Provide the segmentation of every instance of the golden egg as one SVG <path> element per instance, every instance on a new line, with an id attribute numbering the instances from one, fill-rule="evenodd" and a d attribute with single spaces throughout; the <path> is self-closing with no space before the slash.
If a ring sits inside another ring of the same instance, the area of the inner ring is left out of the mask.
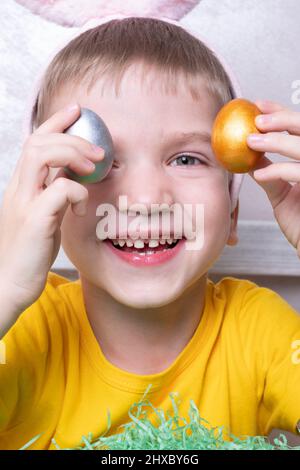
<path id="1" fill-rule="evenodd" d="M 258 107 L 249 100 L 240 98 L 236 98 L 225 104 L 218 113 L 213 124 L 211 144 L 212 142 L 212 148 L 217 159 L 228 171 L 235 173 L 246 173 L 255 167 L 259 159 L 263 156 L 264 152 L 255 151 L 248 146 L 246 138 L 251 133 L 260 133 L 255 124 L 255 118 L 258 114 L 262 114 Z"/>

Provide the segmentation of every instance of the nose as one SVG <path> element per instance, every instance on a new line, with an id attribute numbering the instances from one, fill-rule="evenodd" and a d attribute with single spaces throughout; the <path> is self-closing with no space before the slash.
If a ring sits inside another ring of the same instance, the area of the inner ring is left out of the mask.
<path id="1" fill-rule="evenodd" d="M 148 214 L 158 211 L 151 206 L 154 204 L 164 205 L 164 210 L 169 209 L 174 202 L 173 189 L 167 175 L 164 171 L 160 163 L 155 163 L 140 159 L 140 161 L 126 170 L 120 186 L 119 187 L 118 195 L 127 196 L 128 211 L 132 205 L 144 207 Z M 123 207 L 118 207 L 121 212 Z"/>

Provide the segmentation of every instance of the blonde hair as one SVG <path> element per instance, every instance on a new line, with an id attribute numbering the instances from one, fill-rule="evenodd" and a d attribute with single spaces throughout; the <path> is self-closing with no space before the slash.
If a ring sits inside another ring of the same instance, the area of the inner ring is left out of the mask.
<path id="1" fill-rule="evenodd" d="M 221 63 L 212 51 L 200 40 L 196 38 L 181 27 L 156 18 L 138 17 L 131 17 L 122 19 L 115 19 L 88 30 L 84 32 L 72 40 L 62 49 L 58 52 L 49 65 L 44 75 L 38 97 L 32 112 L 31 121 L 34 129 L 44 122 L 48 106 L 63 85 L 88 85 L 87 92 L 91 89 L 99 77 L 106 79 L 109 85 L 114 85 L 116 94 L 118 94 L 122 78 L 129 66 L 139 61 L 146 66 L 155 67 L 161 74 L 161 85 L 176 92 L 179 74 L 183 74 L 193 99 L 199 99 L 199 78 L 204 78 L 204 83 L 207 93 L 218 101 L 219 108 L 234 97 L 232 85 L 228 76 Z"/>

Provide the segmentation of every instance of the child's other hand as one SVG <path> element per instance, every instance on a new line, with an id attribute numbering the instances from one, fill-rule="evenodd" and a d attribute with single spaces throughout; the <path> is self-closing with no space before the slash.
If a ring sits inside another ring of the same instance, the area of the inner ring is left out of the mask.
<path id="1" fill-rule="evenodd" d="M 254 169 L 248 173 L 266 192 L 269 199 L 272 205 L 275 217 L 282 231 L 288 240 L 297 250 L 298 255 L 300 258 L 300 112 L 293 111 L 277 103 L 270 101 L 256 101 L 255 103 L 261 111 L 262 115 L 257 116 L 255 122 L 256 127 L 266 135 L 256 134 L 251 135 L 259 136 L 262 140 L 255 142 L 251 140 L 248 135 L 247 142 L 250 147 L 258 151 L 277 153 L 296 160 L 292 162 L 278 162 L 274 163 L 266 157 L 264 155 Z M 265 122 L 261 123 L 258 116 L 263 116 Z M 287 130 L 288 134 L 280 132 Z"/>
<path id="2" fill-rule="evenodd" d="M 59 251 L 61 239 L 60 228 L 65 213 L 70 203 L 74 213 L 80 216 L 85 215 L 88 197 L 88 190 L 79 183 L 67 178 L 62 167 L 67 166 L 77 173 L 83 175 L 91 173 L 95 168 L 94 162 L 100 161 L 104 156 L 95 153 L 89 141 L 77 136 L 72 136 L 62 132 L 80 116 L 80 106 L 72 110 L 62 109 L 54 114 L 29 136 L 23 147 L 21 155 L 11 179 L 5 191 L 0 211 L 0 278 L 1 288 L 7 304 L 13 303 L 16 311 L 22 311 L 34 302 L 40 295 L 45 287 L 48 273 Z M 45 181 L 48 175 L 50 167 L 60 168 L 52 182 L 47 187 Z"/>

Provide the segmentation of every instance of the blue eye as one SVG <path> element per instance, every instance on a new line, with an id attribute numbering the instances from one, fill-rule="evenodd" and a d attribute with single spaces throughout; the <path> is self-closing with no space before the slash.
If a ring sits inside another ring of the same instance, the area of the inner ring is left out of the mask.
<path id="1" fill-rule="evenodd" d="M 201 165 L 206 165 L 206 163 L 198 158 L 194 156 L 187 154 L 182 154 L 174 159 L 171 163 L 175 162 L 177 160 L 181 160 L 182 164 L 176 165 L 174 166 L 190 166 Z M 193 162 L 196 162 L 194 165 Z M 189 163 L 190 162 L 192 163 Z"/>

